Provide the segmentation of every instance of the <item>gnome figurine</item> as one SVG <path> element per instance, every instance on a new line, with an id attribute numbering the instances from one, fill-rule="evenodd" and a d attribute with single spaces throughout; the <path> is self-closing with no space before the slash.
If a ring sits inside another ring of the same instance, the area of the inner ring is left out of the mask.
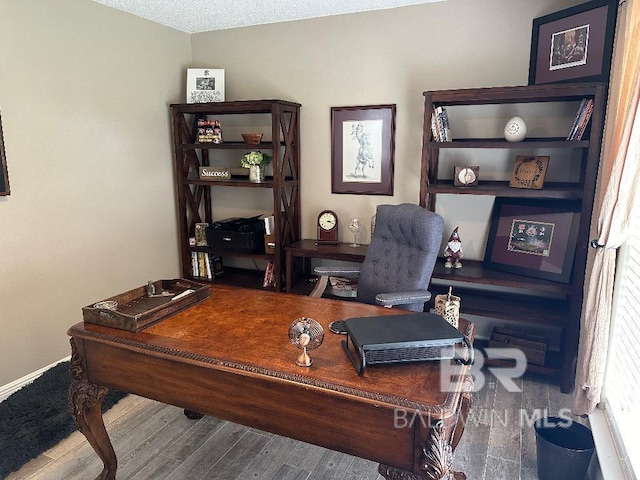
<path id="1" fill-rule="evenodd" d="M 445 249 L 444 252 L 445 260 L 446 258 L 445 268 L 449 269 L 450 268 L 462 268 L 462 264 L 459 259 L 463 258 L 462 244 L 458 232 L 458 227 L 456 227 L 451 234 Z"/>

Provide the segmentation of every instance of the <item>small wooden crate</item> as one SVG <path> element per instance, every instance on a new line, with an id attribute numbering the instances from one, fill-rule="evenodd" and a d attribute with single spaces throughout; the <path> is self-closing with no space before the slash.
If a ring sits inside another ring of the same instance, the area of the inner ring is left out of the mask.
<path id="1" fill-rule="evenodd" d="M 507 328 L 497 327 L 493 329 L 488 345 L 489 347 L 508 348 L 517 348 L 523 351 L 526 356 L 529 363 L 540 365 L 544 365 L 545 363 L 548 341 L 547 337 Z"/>
<path id="2" fill-rule="evenodd" d="M 265 253 L 270 254 L 275 254 L 276 249 L 275 248 L 275 236 L 270 234 L 265 234 L 264 236 L 265 248 Z"/>
<path id="3" fill-rule="evenodd" d="M 82 308 L 84 322 L 102 325 L 114 328 L 136 332 L 168 316 L 206 299 L 210 296 L 209 286 L 184 279 L 176 279 L 172 280 L 159 280 L 152 283 L 156 293 L 166 292 L 167 296 L 147 296 L 147 286 L 142 286 L 137 288 Z M 116 309 L 103 308 L 104 302 L 117 302 Z M 192 292 L 174 300 L 173 298 L 188 290 L 192 290 Z"/>

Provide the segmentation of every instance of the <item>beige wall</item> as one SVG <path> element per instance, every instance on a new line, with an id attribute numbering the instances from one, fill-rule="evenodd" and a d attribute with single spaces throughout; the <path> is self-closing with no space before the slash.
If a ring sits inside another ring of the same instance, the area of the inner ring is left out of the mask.
<path id="1" fill-rule="evenodd" d="M 449 0 L 442 2 L 387 10 L 212 32 L 192 35 L 193 66 L 225 68 L 227 100 L 259 98 L 280 98 L 301 103 L 302 135 L 301 141 L 302 159 L 301 185 L 303 238 L 315 238 L 315 216 L 324 208 L 334 209 L 340 218 L 341 237 L 350 242 L 352 238 L 346 227 L 351 216 L 358 216 L 368 228 L 360 240 L 369 241 L 369 221 L 379 203 L 418 202 L 422 134 L 423 90 L 527 84 L 532 22 L 534 18 L 581 2 L 569 0 L 510 1 L 506 0 Z M 394 197 L 382 196 L 331 194 L 331 152 L 330 109 L 334 106 L 397 104 Z M 451 204 L 443 213 L 448 231 L 459 223 L 464 224 L 463 241 L 471 258 L 483 255 L 486 236 L 485 225 L 489 217 L 492 200 L 488 197 L 474 197 L 473 208 Z"/>
<path id="2" fill-rule="evenodd" d="M 85 0 L 0 0 L 0 100 L 12 195 L 0 200 L 0 387 L 69 354 L 66 328 L 81 319 L 82 306 L 153 280 L 179 274 L 168 103 L 183 101 L 184 68 L 206 66 L 226 69 L 227 99 L 282 98 L 302 103 L 302 194 L 303 236 L 313 237 L 317 211 L 330 207 L 340 214 L 343 231 L 349 216 L 360 216 L 366 225 L 377 204 L 418 201 L 423 90 L 433 89 L 526 84 L 532 18 L 575 4 L 580 0 L 509 1 L 505 0 L 456 0 L 390 10 L 188 35 Z M 330 183 L 330 106 L 397 104 L 395 196 L 332 195 Z M 223 189 L 226 207 L 249 205 L 235 189 Z M 474 221 L 473 212 L 464 211 L 467 221 Z M 265 211 L 270 208 L 268 197 L 262 199 Z"/>
<path id="3" fill-rule="evenodd" d="M 12 195 L 0 199 L 0 387 L 70 354 L 66 329 L 82 319 L 81 306 L 141 285 L 149 279 L 172 278 L 178 274 L 177 247 L 168 103 L 182 100 L 184 70 L 190 60 L 190 36 L 86 0 L 0 0 L 0 104 Z"/>

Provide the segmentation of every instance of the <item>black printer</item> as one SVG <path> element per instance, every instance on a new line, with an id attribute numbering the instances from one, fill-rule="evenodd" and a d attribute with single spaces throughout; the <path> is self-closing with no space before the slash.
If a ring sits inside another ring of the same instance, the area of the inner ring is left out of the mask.
<path id="1" fill-rule="evenodd" d="M 235 217 L 215 222 L 206 227 L 205 230 L 208 246 L 216 252 L 222 252 L 226 251 L 238 253 L 264 253 L 264 241 L 265 227 L 264 220 L 258 216 L 247 218 L 241 218 Z"/>

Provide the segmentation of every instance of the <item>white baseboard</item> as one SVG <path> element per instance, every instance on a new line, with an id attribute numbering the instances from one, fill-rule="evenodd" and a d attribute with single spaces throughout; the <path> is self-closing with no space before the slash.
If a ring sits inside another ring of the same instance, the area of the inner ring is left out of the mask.
<path id="1" fill-rule="evenodd" d="M 4 401 L 8 397 L 26 385 L 32 383 L 36 379 L 41 376 L 44 372 L 60 363 L 70 360 L 70 356 L 68 356 L 54 363 L 40 369 L 14 381 L 6 385 L 0 387 L 0 402 Z"/>

